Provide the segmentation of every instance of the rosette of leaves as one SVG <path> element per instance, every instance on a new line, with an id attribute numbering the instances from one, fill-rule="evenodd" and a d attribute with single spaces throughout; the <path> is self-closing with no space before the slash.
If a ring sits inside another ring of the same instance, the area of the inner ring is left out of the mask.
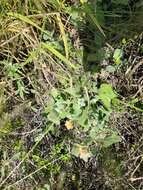
<path id="1" fill-rule="evenodd" d="M 111 129 L 107 124 L 109 119 L 109 117 L 112 112 L 112 100 L 117 97 L 110 84 L 102 84 L 98 90 L 95 83 L 90 81 L 87 77 L 78 77 L 73 85 L 67 88 L 63 89 L 57 89 L 55 88 L 51 90 L 50 96 L 45 111 L 46 117 L 47 115 L 48 120 L 56 125 L 60 125 L 61 121 L 66 120 L 72 121 L 74 125 L 68 130 L 73 130 L 77 135 L 76 131 L 82 135 L 76 136 L 71 139 L 73 145 L 72 154 L 81 158 L 86 161 L 93 155 L 89 147 L 94 143 L 95 143 L 101 147 L 107 147 L 111 145 L 120 141 L 120 138 L 115 130 Z"/>

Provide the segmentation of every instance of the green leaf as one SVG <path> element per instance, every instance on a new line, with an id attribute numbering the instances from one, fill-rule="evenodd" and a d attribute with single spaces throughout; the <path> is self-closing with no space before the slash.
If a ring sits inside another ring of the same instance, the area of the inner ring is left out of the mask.
<path id="1" fill-rule="evenodd" d="M 58 113 L 54 110 L 53 111 L 49 113 L 48 117 L 49 121 L 53 122 L 55 124 L 59 125 L 60 123 L 60 118 Z"/>
<path id="2" fill-rule="evenodd" d="M 67 106 L 68 102 L 67 100 L 67 102 L 62 100 L 58 100 L 55 105 L 55 109 L 54 107 L 55 111 L 59 114 L 60 119 L 62 119 L 68 116 L 69 112 L 69 109 L 68 111 L 66 107 L 69 107 Z"/>
<path id="3" fill-rule="evenodd" d="M 123 50 L 121 49 L 116 49 L 114 52 L 114 53 L 113 57 L 116 64 L 120 64 L 121 63 L 121 59 L 123 55 Z"/>
<path id="4" fill-rule="evenodd" d="M 98 90 L 99 97 L 103 103 L 106 108 L 109 109 L 110 109 L 111 105 L 111 101 L 115 98 L 117 97 L 114 91 L 113 90 L 111 85 L 107 84 L 102 84 L 100 87 L 99 92 Z"/>
<path id="5" fill-rule="evenodd" d="M 17 152 L 19 153 L 14 154 L 11 159 L 13 161 L 15 161 L 19 159 L 20 158 L 21 152 Z"/>
<path id="6" fill-rule="evenodd" d="M 74 87 L 70 87 L 64 90 L 64 91 L 74 97 L 79 97 L 80 95 L 80 93 L 79 95 L 80 91 L 78 87 L 72 88 Z"/>
<path id="7" fill-rule="evenodd" d="M 52 98 L 56 98 L 59 94 L 58 90 L 56 88 L 52 88 L 50 94 L 54 97 Z"/>
<path id="8" fill-rule="evenodd" d="M 70 14 L 71 14 L 71 18 L 74 20 L 78 19 L 79 18 L 79 14 L 78 10 L 74 9 L 71 9 Z"/>
<path id="9" fill-rule="evenodd" d="M 17 86 L 18 90 L 17 88 L 17 95 L 18 93 L 23 100 L 24 100 L 24 94 L 27 93 L 26 88 L 25 90 L 25 86 L 22 80 L 18 80 L 17 82 Z"/>
<path id="10" fill-rule="evenodd" d="M 84 131 L 88 131 L 88 130 L 90 126 L 90 125 L 88 121 L 88 109 L 84 109 L 82 113 L 78 118 L 77 120 L 77 124 L 84 128 Z"/>
<path id="11" fill-rule="evenodd" d="M 103 143 L 103 147 L 108 147 L 112 145 L 113 144 L 120 142 L 121 140 L 120 136 L 115 133 L 112 134 L 112 135 L 105 138 Z"/>
<path id="12" fill-rule="evenodd" d="M 74 102 L 71 110 L 71 115 L 73 119 L 78 119 L 79 116 L 82 112 L 82 108 L 81 110 L 80 104 L 79 106 L 77 102 Z"/>
<path id="13" fill-rule="evenodd" d="M 116 71 L 116 67 L 111 65 L 110 65 L 106 67 L 106 71 L 110 73 L 114 73 Z"/>
<path id="14" fill-rule="evenodd" d="M 51 97 L 49 97 L 47 105 L 45 109 L 44 113 L 48 114 L 49 113 L 52 111 L 55 103 L 54 99 Z"/>

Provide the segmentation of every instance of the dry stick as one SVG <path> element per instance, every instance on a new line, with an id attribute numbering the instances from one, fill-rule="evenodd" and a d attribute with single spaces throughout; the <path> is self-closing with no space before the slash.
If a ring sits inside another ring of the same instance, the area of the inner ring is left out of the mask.
<path id="1" fill-rule="evenodd" d="M 87 98 L 88 105 L 88 109 L 89 111 L 90 101 L 90 100 L 88 92 L 87 87 L 84 87 Z"/>
<path id="2" fill-rule="evenodd" d="M 134 170 L 131 175 L 131 178 L 129 179 L 133 179 L 133 177 L 136 172 L 140 166 L 143 160 L 141 158 L 141 160 Z"/>
<path id="3" fill-rule="evenodd" d="M 6 41 L 1 44 L 0 43 L 0 47 L 1 47 L 12 41 L 20 35 L 22 33 L 19 33 L 17 34 Z"/>
<path id="4" fill-rule="evenodd" d="M 28 15 L 28 0 L 25 0 L 25 14 Z"/>
<path id="5" fill-rule="evenodd" d="M 45 168 L 50 164 L 52 164 L 60 160 L 62 157 L 60 157 L 51 162 L 46 164 L 43 166 L 42 166 L 33 172 L 32 172 L 26 176 L 12 184 L 4 188 L 4 190 L 9 188 L 17 184 L 26 179 L 30 177 L 39 171 Z"/>
<path id="6" fill-rule="evenodd" d="M 139 177 L 137 178 L 130 178 L 131 183 L 132 182 L 140 180 L 143 180 L 143 177 Z"/>
<path id="7" fill-rule="evenodd" d="M 49 84 L 49 86 L 53 88 L 53 86 L 49 80 L 47 76 L 47 73 L 46 73 L 46 66 L 45 66 L 45 69 L 44 66 L 42 65 L 42 72 L 43 72 L 43 74 L 48 84 Z M 46 65 L 46 64 L 45 64 Z"/>
<path id="8" fill-rule="evenodd" d="M 27 158 L 33 151 L 40 142 L 49 131 L 52 127 L 53 125 L 52 123 L 41 137 L 34 145 L 31 149 L 30 151 L 29 149 L 29 151 L 19 163 L 9 174 L 2 182 L 0 185 L 1 188 L 5 183 L 11 176 L 16 170 L 16 168 L 17 170 L 20 166 Z"/>
<path id="9" fill-rule="evenodd" d="M 138 63 L 137 63 L 131 71 L 129 75 L 129 78 L 131 78 L 131 77 L 136 70 L 143 64 L 143 60 L 142 60 Z"/>
<path id="10" fill-rule="evenodd" d="M 36 131 L 40 126 L 39 124 L 37 127 L 30 131 L 19 133 L 13 132 L 15 133 L 11 133 L 11 135 L 16 135 L 14 136 L 18 135 L 22 136 L 30 134 Z"/>
<path id="11" fill-rule="evenodd" d="M 142 94 L 142 92 L 143 86 L 140 86 L 139 89 L 133 97 L 134 98 L 136 98 L 139 93 Z"/>
<path id="12" fill-rule="evenodd" d="M 38 14 L 28 15 L 27 17 L 31 18 L 32 17 L 36 17 L 41 18 L 45 16 L 50 16 L 59 14 L 59 12 L 53 12 L 51 13 L 42 13 Z"/>

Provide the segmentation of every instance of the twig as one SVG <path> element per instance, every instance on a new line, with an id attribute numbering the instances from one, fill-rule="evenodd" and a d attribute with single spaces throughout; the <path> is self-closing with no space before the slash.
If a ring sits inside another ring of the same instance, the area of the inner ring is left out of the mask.
<path id="1" fill-rule="evenodd" d="M 12 184 L 4 188 L 4 190 L 8 189 L 13 186 L 21 182 L 35 174 L 41 170 L 45 168 L 50 164 L 52 164 L 60 160 L 62 158 L 60 157 L 51 162 L 46 164 L 43 166 L 42 166 L 33 172 L 32 172 L 26 176 Z"/>
<path id="2" fill-rule="evenodd" d="M 130 181 L 133 182 L 140 180 L 143 180 L 143 177 L 139 177 L 137 178 L 130 178 Z"/>
<path id="3" fill-rule="evenodd" d="M 53 125 L 52 123 L 41 137 L 34 145 L 24 157 L 19 163 L 9 174 L 1 183 L 0 185 L 0 189 L 10 177 L 15 173 L 16 169 L 18 169 L 21 165 L 28 157 L 30 155 L 40 142 L 42 140 L 52 127 Z"/>
<path id="4" fill-rule="evenodd" d="M 17 34 L 6 41 L 1 44 L 0 43 L 0 47 L 2 47 L 8 43 L 12 41 L 20 35 L 22 33 L 19 33 Z"/>
<path id="5" fill-rule="evenodd" d="M 138 64 L 137 63 L 131 71 L 129 75 L 129 78 L 131 78 L 131 77 L 136 70 L 143 64 L 143 60 L 141 60 Z"/>
<path id="6" fill-rule="evenodd" d="M 42 17 L 56 15 L 60 13 L 56 12 L 51 12 L 53 13 L 48 13 L 38 14 L 28 15 L 27 17 L 31 18 L 32 17 L 36 17 L 41 18 Z"/>

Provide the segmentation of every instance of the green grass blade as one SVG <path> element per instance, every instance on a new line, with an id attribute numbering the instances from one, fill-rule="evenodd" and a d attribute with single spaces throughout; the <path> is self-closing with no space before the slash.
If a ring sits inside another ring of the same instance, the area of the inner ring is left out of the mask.
<path id="1" fill-rule="evenodd" d="M 74 65 L 64 56 L 58 51 L 54 48 L 52 47 L 54 46 L 50 46 L 52 45 L 45 43 L 43 43 L 41 44 L 42 48 L 46 49 L 56 56 L 58 58 L 64 62 L 67 66 L 71 66 L 70 67 L 75 69 L 76 68 L 75 65 Z"/>

